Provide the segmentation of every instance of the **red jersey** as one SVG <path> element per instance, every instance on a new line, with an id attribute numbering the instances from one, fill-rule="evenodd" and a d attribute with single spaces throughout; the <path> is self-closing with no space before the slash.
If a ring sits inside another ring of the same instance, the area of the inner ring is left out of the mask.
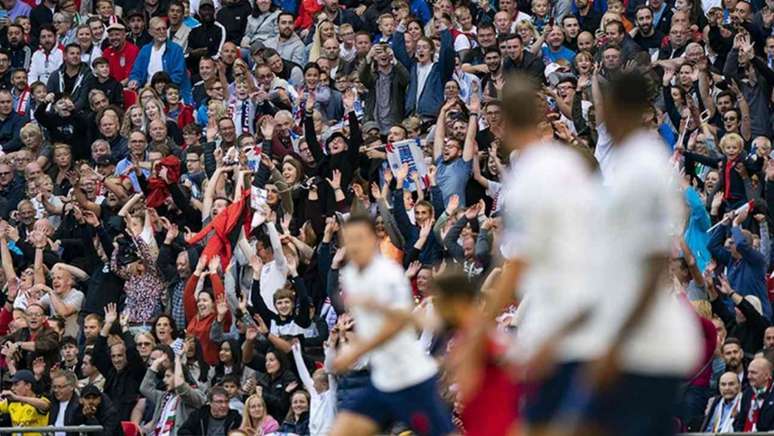
<path id="1" fill-rule="evenodd" d="M 139 48 L 130 42 L 125 42 L 124 47 L 120 50 L 115 50 L 109 46 L 103 51 L 103 55 L 107 60 L 109 65 L 111 77 L 120 82 L 128 78 L 137 56 L 139 52 Z"/>
<path id="2" fill-rule="evenodd" d="M 483 371 L 477 390 L 464 400 L 460 414 L 464 427 L 464 433 L 468 436 L 482 436 L 516 434 L 512 432 L 516 427 L 518 415 L 518 386 L 512 375 L 511 369 L 505 361 L 504 357 L 506 345 L 498 332 L 491 332 L 484 340 L 485 362 L 482 367 Z"/>

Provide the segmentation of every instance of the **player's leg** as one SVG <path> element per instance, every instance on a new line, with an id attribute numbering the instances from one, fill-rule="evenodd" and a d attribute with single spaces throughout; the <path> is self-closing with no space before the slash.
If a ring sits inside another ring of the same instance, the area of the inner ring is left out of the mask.
<path id="1" fill-rule="evenodd" d="M 454 434 L 457 430 L 452 423 L 451 414 L 449 409 L 442 399 L 438 390 L 437 375 L 428 380 L 395 393 L 388 394 L 390 407 L 393 415 L 398 417 L 400 421 L 408 425 L 417 434 L 423 436 L 437 436 Z"/>
<path id="2" fill-rule="evenodd" d="M 368 436 L 377 434 L 390 420 L 389 412 L 384 395 L 373 386 L 370 381 L 367 385 L 342 404 L 334 422 L 330 436 Z"/>
<path id="3" fill-rule="evenodd" d="M 363 415 L 348 411 L 342 411 L 336 415 L 336 419 L 330 432 L 330 436 L 368 436 L 375 435 L 379 430 L 379 425 L 372 419 Z"/>

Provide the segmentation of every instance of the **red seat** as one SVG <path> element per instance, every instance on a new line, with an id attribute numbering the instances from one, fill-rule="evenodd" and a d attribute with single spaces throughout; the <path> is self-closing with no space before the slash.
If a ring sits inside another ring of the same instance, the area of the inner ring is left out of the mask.
<path id="1" fill-rule="evenodd" d="M 135 91 L 127 89 L 123 89 L 124 105 L 124 109 L 127 109 L 136 103 L 137 103 L 138 97 L 137 93 Z"/>
<path id="2" fill-rule="evenodd" d="M 140 427 L 135 423 L 131 421 L 122 421 L 121 423 L 124 435 L 125 436 L 141 436 Z"/>

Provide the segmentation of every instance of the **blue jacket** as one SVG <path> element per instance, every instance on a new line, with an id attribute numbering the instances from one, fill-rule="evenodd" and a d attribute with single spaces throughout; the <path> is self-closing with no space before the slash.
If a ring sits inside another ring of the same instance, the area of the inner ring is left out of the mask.
<path id="1" fill-rule="evenodd" d="M 454 60 L 455 54 L 452 37 L 449 30 L 444 30 L 441 34 L 441 44 L 438 61 L 433 64 L 427 78 L 421 94 L 417 100 L 418 80 L 416 61 L 410 57 L 405 47 L 405 38 L 403 32 L 395 32 L 392 45 L 396 58 L 410 71 L 410 80 L 405 103 L 405 116 L 416 114 L 425 117 L 436 117 L 444 100 L 444 85 L 451 79 L 454 69 Z"/>
<path id="2" fill-rule="evenodd" d="M 752 247 L 747 241 L 739 227 L 732 227 L 730 231 L 733 240 L 736 246 L 736 250 L 741 254 L 741 259 L 737 260 L 732 257 L 730 251 L 723 246 L 729 229 L 729 225 L 725 224 L 715 229 L 710 237 L 709 249 L 714 258 L 721 264 L 727 267 L 727 276 L 732 288 L 741 295 L 754 295 L 760 300 L 764 316 L 771 321 L 772 309 L 769 300 L 765 280 L 767 262 L 763 255 Z"/>
<path id="3" fill-rule="evenodd" d="M 23 146 L 20 137 L 20 131 L 28 119 L 20 115 L 16 112 L 12 111 L 5 120 L 0 120 L 0 148 L 6 153 L 20 150 Z"/>
<path id="4" fill-rule="evenodd" d="M 684 192 L 684 198 L 690 210 L 689 220 L 684 233 L 684 238 L 687 245 L 695 258 L 699 270 L 703 272 L 711 259 L 711 255 L 708 248 L 709 236 L 707 232 L 711 225 L 711 220 L 698 194 L 692 187 L 688 187 Z"/>
<path id="5" fill-rule="evenodd" d="M 168 38 L 166 45 L 165 50 L 162 56 L 163 70 L 169 74 L 172 82 L 180 86 L 183 99 L 187 104 L 191 104 L 193 100 L 192 95 L 192 88 L 186 65 L 183 51 L 181 47 Z M 151 51 L 153 46 L 153 41 L 142 47 L 138 54 L 130 74 L 129 79 L 137 82 L 141 86 L 145 85 L 150 79 L 147 75 L 147 71 L 150 60 Z"/>
<path id="6" fill-rule="evenodd" d="M 405 208 L 403 195 L 403 188 L 399 187 L 393 191 L 393 214 L 400 232 L 405 241 L 403 249 L 407 254 L 413 249 L 414 245 L 419 238 L 419 227 L 411 222 Z M 419 261 L 426 265 L 430 264 L 434 265 L 442 259 L 443 251 L 443 245 L 436 237 L 435 232 L 431 232 L 429 236 L 418 256 Z M 433 205 L 434 212 L 436 220 L 444 210 L 441 191 L 437 185 L 431 188 L 431 194 L 430 199 Z M 404 263 L 407 263 L 409 256 L 404 256 Z"/>

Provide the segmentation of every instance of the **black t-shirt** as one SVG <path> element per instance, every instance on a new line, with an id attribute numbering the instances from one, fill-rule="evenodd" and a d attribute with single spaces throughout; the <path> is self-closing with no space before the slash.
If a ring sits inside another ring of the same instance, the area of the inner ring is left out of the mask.
<path id="1" fill-rule="evenodd" d="M 75 86 L 76 80 L 78 76 L 76 73 L 76 75 L 71 77 L 66 72 L 62 75 L 63 77 L 64 86 L 63 89 L 63 94 L 71 95 Z"/>
<path id="2" fill-rule="evenodd" d="M 656 30 L 651 36 L 644 36 L 638 32 L 633 38 L 634 42 L 638 44 L 643 50 L 659 49 L 664 36 L 660 31 Z"/>

